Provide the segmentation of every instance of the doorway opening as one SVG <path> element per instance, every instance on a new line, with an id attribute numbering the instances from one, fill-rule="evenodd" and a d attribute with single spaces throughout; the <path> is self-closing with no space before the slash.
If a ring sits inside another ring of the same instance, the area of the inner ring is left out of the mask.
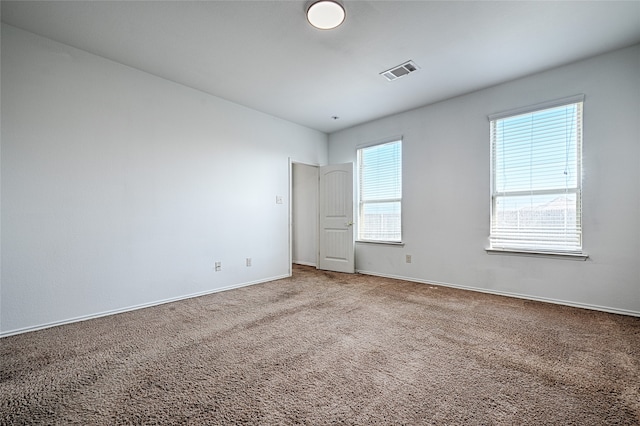
<path id="1" fill-rule="evenodd" d="M 318 245 L 319 189 L 318 185 L 319 179 L 319 166 L 310 165 L 302 163 L 292 162 L 291 167 L 291 263 L 318 267 Z"/>
<path id="2" fill-rule="evenodd" d="M 297 264 L 306 265 L 326 270 L 351 273 L 355 273 L 355 245 L 353 227 L 353 163 L 325 166 L 318 166 L 290 161 L 290 265 Z"/>

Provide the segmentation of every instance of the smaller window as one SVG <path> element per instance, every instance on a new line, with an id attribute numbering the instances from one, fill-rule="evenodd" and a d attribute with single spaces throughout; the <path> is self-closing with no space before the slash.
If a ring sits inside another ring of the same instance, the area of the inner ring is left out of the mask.
<path id="1" fill-rule="evenodd" d="M 389 242 L 401 242 L 401 214 L 402 192 L 402 153 L 401 140 L 357 149 L 359 202 L 358 239 L 362 241 Z"/>

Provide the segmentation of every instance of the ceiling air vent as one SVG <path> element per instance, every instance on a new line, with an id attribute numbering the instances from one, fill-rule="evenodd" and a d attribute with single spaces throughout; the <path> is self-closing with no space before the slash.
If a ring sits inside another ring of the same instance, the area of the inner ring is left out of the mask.
<path id="1" fill-rule="evenodd" d="M 408 61 L 381 73 L 379 73 L 389 81 L 392 81 L 418 70 L 420 68 L 412 61 Z"/>

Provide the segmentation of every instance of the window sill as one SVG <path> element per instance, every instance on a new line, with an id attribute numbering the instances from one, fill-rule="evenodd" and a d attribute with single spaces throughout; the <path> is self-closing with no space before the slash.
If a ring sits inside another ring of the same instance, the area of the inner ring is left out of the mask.
<path id="1" fill-rule="evenodd" d="M 362 240 L 358 240 L 357 239 L 356 244 L 368 244 L 379 245 L 400 246 L 404 246 L 403 242 L 382 241 Z"/>
<path id="2" fill-rule="evenodd" d="M 522 256 L 541 257 L 563 259 L 585 261 L 589 256 L 585 253 L 552 252 L 538 251 L 534 251 L 510 249 L 498 249 L 486 248 L 485 250 L 487 254 L 494 255 L 511 255 Z"/>

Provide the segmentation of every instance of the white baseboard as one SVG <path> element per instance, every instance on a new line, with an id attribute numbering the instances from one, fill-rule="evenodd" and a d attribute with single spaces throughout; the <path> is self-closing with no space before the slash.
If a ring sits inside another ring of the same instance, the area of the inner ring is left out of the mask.
<path id="1" fill-rule="evenodd" d="M 313 262 L 300 261 L 294 260 L 293 259 L 292 263 L 302 265 L 314 267 L 317 267 L 317 264 Z"/>
<path id="2" fill-rule="evenodd" d="M 117 314 L 122 313 L 178 301 L 220 292 L 244 287 L 290 277 L 290 275 L 282 275 L 264 279 L 243 283 L 233 285 L 215 289 L 151 302 L 112 310 L 105 311 L 98 313 L 81 316 L 58 321 L 51 322 L 39 325 L 26 327 L 3 332 L 0 332 L 0 338 L 53 327 Z"/>
<path id="3" fill-rule="evenodd" d="M 501 291 L 492 290 L 475 287 L 454 284 L 395 275 L 385 274 L 363 270 L 357 270 L 356 272 L 362 274 L 402 280 L 424 284 L 436 285 L 484 293 L 530 300 L 556 304 L 580 308 L 593 310 L 623 315 L 640 317 L 640 311 L 636 311 L 575 302 L 549 298 L 533 296 Z"/>
<path id="4" fill-rule="evenodd" d="M 67 319 L 8 331 L 0 332 L 0 338 L 53 327 L 102 317 L 136 310 L 215 293 L 244 287 L 290 277 L 292 275 L 288 274 L 249 282 L 243 283 L 177 297 L 97 313 Z M 617 314 L 640 317 L 640 312 L 636 311 L 568 301 L 493 290 L 415 278 L 389 274 L 385 274 L 363 270 L 356 270 L 357 273 L 426 284 L 436 285 L 497 295 L 550 303 Z"/>

